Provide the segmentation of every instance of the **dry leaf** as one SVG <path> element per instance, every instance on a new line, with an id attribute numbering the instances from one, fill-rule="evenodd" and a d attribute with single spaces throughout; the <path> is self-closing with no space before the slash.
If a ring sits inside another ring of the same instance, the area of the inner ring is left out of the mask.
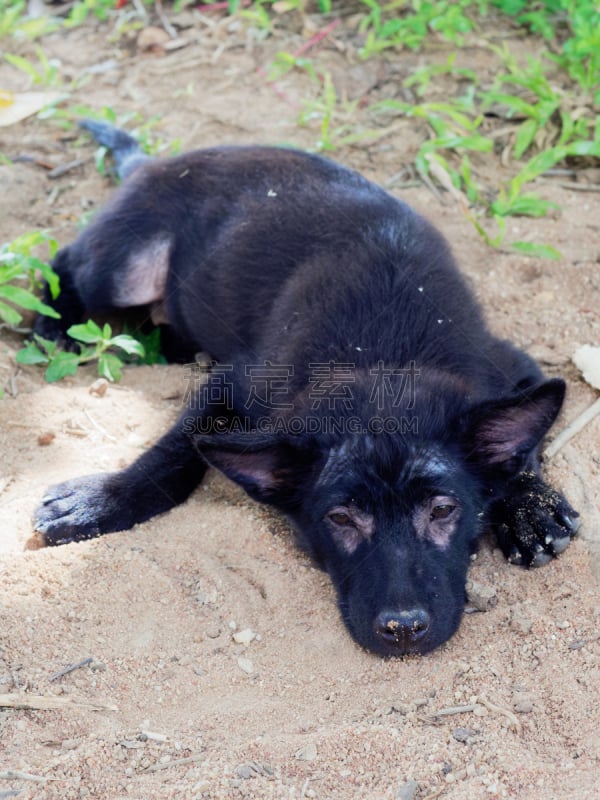
<path id="1" fill-rule="evenodd" d="M 59 99 L 62 95 L 57 92 L 33 92 L 12 93 L 4 90 L 0 90 L 0 126 L 5 127 L 12 125 L 26 118 L 35 114 L 48 105 Z"/>
<path id="2" fill-rule="evenodd" d="M 582 345 L 575 353 L 572 359 L 576 366 L 581 370 L 584 380 L 594 388 L 600 389 L 600 347 L 596 347 L 588 345 Z"/>

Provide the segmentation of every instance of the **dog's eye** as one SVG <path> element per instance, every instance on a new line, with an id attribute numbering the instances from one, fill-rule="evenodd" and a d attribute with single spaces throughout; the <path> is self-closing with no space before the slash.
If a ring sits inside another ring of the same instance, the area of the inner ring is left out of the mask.
<path id="1" fill-rule="evenodd" d="M 456 505 L 449 503 L 441 503 L 433 506 L 430 513 L 430 520 L 445 520 L 450 518 L 456 510 Z"/>
<path id="2" fill-rule="evenodd" d="M 353 526 L 354 524 L 352 519 L 349 514 L 341 511 L 335 511 L 328 514 L 327 518 L 337 526 Z"/>

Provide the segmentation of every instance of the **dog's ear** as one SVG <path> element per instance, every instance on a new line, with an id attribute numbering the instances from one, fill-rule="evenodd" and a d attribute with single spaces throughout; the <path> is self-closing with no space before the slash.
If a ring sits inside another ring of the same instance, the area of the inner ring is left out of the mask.
<path id="1" fill-rule="evenodd" d="M 539 444 L 555 420 L 561 408 L 565 394 L 565 382 L 559 379 L 552 379 L 515 397 L 485 403 L 472 410 L 467 421 L 466 435 L 464 439 L 467 459 L 484 468 L 504 473 L 514 473 L 522 469 L 528 456 Z"/>
<path id="2" fill-rule="evenodd" d="M 205 435 L 200 434 L 192 437 L 194 446 L 206 461 L 242 487 L 253 499 L 273 505 L 283 510 L 291 510 L 298 502 L 301 489 L 311 475 L 316 456 L 315 448 L 310 443 L 294 437 L 284 438 L 250 432 L 246 433 L 228 433 Z"/>

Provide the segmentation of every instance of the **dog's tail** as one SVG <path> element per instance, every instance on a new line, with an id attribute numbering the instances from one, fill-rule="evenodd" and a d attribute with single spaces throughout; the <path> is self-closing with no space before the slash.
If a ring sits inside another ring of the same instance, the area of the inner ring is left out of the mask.
<path id="1" fill-rule="evenodd" d="M 90 132 L 95 140 L 101 145 L 109 149 L 115 162 L 117 175 L 122 181 L 142 164 L 151 158 L 143 153 L 138 142 L 129 134 L 125 131 L 107 123 L 90 119 L 85 119 L 79 122 L 80 127 Z"/>

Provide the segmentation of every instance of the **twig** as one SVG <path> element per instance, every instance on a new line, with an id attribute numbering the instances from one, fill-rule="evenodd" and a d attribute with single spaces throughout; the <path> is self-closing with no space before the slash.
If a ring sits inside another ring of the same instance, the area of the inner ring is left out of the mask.
<path id="1" fill-rule="evenodd" d="M 508 709 L 502 707 L 495 704 L 488 700 L 485 696 L 482 695 L 477 697 L 477 702 L 485 706 L 490 711 L 504 715 L 510 721 L 511 725 L 517 734 L 521 734 L 522 727 L 516 715 Z"/>
<path id="2" fill-rule="evenodd" d="M 303 45 L 293 53 L 293 58 L 298 58 L 306 52 L 311 49 L 332 32 L 342 21 L 338 18 L 337 18 L 315 34 Z"/>
<path id="3" fill-rule="evenodd" d="M 296 59 L 320 43 L 325 37 L 329 35 L 334 28 L 341 23 L 341 19 L 335 19 L 321 30 L 314 35 L 292 54 L 292 58 Z M 278 84 L 275 80 L 269 80 L 266 68 L 261 66 L 257 69 L 257 73 L 266 80 L 267 85 L 271 87 L 277 96 L 296 110 L 299 108 L 298 104 L 291 100 L 287 94 Z"/>
<path id="4" fill-rule="evenodd" d="M 587 425 L 600 413 L 600 397 L 595 402 L 577 417 L 548 445 L 543 454 L 543 458 L 547 460 L 551 459 L 564 445 Z"/>
<path id="5" fill-rule="evenodd" d="M 428 794 L 423 800 L 434 800 L 439 797 L 442 793 L 448 789 L 448 785 L 444 785 L 432 793 Z"/>
<path id="6" fill-rule="evenodd" d="M 95 421 L 87 410 L 88 409 L 84 409 L 84 413 L 95 428 L 99 432 L 112 442 L 117 442 L 118 440 L 107 432 L 100 424 Z"/>
<path id="7" fill-rule="evenodd" d="M 88 665 L 92 663 L 93 659 L 92 657 L 88 657 L 79 662 L 70 664 L 63 669 L 59 671 L 52 674 L 48 679 L 51 683 L 52 682 L 78 669 Z"/>
<path id="8" fill-rule="evenodd" d="M 170 22 L 166 15 L 162 6 L 162 0 L 155 0 L 155 9 L 158 17 L 164 29 L 170 37 L 172 39 L 176 39 L 178 35 L 176 30 Z"/>
<path id="9" fill-rule="evenodd" d="M 476 708 L 476 703 L 466 705 L 449 707 L 438 710 L 428 717 L 424 719 L 435 719 L 439 717 L 449 716 L 458 714 L 467 713 L 473 713 Z"/>
<path id="10" fill-rule="evenodd" d="M 509 710 L 495 704 L 488 700 L 484 695 L 477 696 L 474 703 L 458 706 L 454 706 L 441 709 L 428 716 L 423 718 L 423 721 L 431 724 L 441 717 L 465 713 L 474 713 L 478 705 L 482 705 L 490 711 L 503 715 L 508 718 L 513 728 L 517 733 L 521 733 L 521 725 L 515 714 Z"/>
<path id="11" fill-rule="evenodd" d="M 153 772 L 173 767 L 185 765 L 204 760 L 205 756 L 202 754 L 197 754 L 195 755 L 166 762 L 159 762 L 149 766 L 142 771 L 146 772 Z"/>
<path id="12" fill-rule="evenodd" d="M 51 179 L 56 179 L 73 170 L 85 165 L 89 159 L 85 158 L 79 158 L 53 168 L 47 173 L 47 177 Z"/>
<path id="13" fill-rule="evenodd" d="M 5 780 L 21 780 L 42 783 L 46 782 L 49 778 L 28 773 L 16 770 L 8 770 L 0 773 L 0 779 Z M 55 778 L 50 780 L 56 780 Z"/>
<path id="14" fill-rule="evenodd" d="M 117 707 L 113 705 L 93 703 L 93 702 L 65 697 L 20 694 L 14 693 L 0 694 L 0 708 L 8 708 L 32 710 L 53 710 L 57 709 L 74 708 L 85 709 L 93 711 L 118 711 Z"/>
<path id="15" fill-rule="evenodd" d="M 563 183 L 557 184 L 562 188 L 576 191 L 587 192 L 600 192 L 600 185 L 596 185 L 586 184 L 574 182 L 569 182 L 567 183 Z"/>

